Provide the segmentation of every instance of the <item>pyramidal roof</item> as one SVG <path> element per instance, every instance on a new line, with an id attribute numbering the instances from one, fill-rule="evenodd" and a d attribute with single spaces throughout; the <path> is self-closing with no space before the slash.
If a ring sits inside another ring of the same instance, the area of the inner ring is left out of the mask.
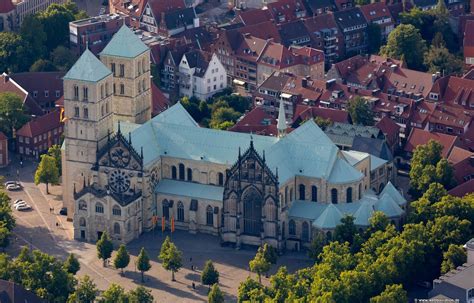
<path id="1" fill-rule="evenodd" d="M 285 112 L 284 105 L 283 101 L 280 101 L 278 118 L 277 127 L 278 130 L 281 131 L 285 131 L 287 128 L 286 121 L 286 117 Z"/>
<path id="2" fill-rule="evenodd" d="M 111 40 L 99 55 L 111 56 L 115 56 L 129 58 L 134 58 L 141 54 L 149 49 L 141 40 L 138 36 L 133 33 L 132 30 L 125 25 L 123 25 L 118 32 L 114 34 L 113 38 Z"/>
<path id="3" fill-rule="evenodd" d="M 381 211 L 385 213 L 389 218 L 391 217 L 395 217 L 400 216 L 403 212 L 403 211 L 400 207 L 394 200 L 391 196 L 386 193 L 381 196 L 381 197 L 379 201 L 375 204 L 375 208 L 377 211 Z"/>
<path id="4" fill-rule="evenodd" d="M 373 204 L 367 201 L 362 201 L 361 205 L 360 206 L 354 214 L 355 219 L 354 223 L 358 226 L 368 226 L 369 224 L 369 220 L 372 215 L 374 211 Z"/>
<path id="5" fill-rule="evenodd" d="M 314 225 L 322 229 L 334 229 L 337 225 L 341 224 L 341 220 L 343 216 L 343 214 L 332 204 L 328 204 L 328 205 L 321 215 L 313 222 L 313 226 Z"/>
<path id="6" fill-rule="evenodd" d="M 86 49 L 81 56 L 67 73 L 64 77 L 64 79 L 86 81 L 92 82 L 96 82 L 102 79 L 111 74 L 111 71 L 88 49 Z"/>
<path id="7" fill-rule="evenodd" d="M 403 197 L 401 193 L 397 190 L 393 184 L 389 181 L 380 194 L 380 196 L 387 194 L 400 205 L 403 205 L 407 203 L 406 199 Z"/>

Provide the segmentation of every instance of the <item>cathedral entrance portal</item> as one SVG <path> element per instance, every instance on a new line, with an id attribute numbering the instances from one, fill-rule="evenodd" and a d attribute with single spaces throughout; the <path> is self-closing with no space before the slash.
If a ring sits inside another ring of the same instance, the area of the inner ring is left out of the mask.
<path id="1" fill-rule="evenodd" d="M 244 215 L 244 234 L 255 236 L 260 236 L 262 228 L 261 216 L 262 214 L 262 197 L 260 193 L 254 188 L 250 188 L 244 195 L 243 199 Z"/>

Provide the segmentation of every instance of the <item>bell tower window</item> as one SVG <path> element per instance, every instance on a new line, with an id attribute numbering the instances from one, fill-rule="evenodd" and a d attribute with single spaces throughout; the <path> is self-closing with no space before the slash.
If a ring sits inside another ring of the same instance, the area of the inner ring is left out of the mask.
<path id="1" fill-rule="evenodd" d="M 88 89 L 87 87 L 83 87 L 83 101 L 88 101 Z"/>

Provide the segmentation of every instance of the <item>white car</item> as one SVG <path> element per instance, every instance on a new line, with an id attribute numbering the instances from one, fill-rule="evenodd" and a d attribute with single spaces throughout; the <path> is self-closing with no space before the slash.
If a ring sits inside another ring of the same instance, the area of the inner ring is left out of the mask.
<path id="1" fill-rule="evenodd" d="M 18 182 L 16 181 L 8 181 L 4 183 L 4 186 L 7 187 L 9 185 L 18 185 Z"/>
<path id="2" fill-rule="evenodd" d="M 22 199 L 19 199 L 15 200 L 13 204 L 15 205 L 16 204 L 20 202 L 26 202 Z"/>
<path id="3" fill-rule="evenodd" d="M 19 201 L 18 203 L 14 203 L 14 205 L 12 206 L 16 207 L 22 205 L 28 205 L 25 201 L 21 200 L 23 201 Z"/>
<path id="4" fill-rule="evenodd" d="M 9 184 L 11 185 L 7 185 L 6 189 L 10 191 L 19 190 L 21 189 L 21 186 L 17 184 Z"/>
<path id="5" fill-rule="evenodd" d="M 32 209 L 32 207 L 30 205 L 26 204 L 22 205 L 18 205 L 14 208 L 19 211 L 23 211 Z"/>

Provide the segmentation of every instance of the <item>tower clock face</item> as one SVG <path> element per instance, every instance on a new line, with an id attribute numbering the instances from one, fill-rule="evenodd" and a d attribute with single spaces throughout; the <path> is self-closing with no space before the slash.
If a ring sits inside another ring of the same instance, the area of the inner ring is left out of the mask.
<path id="1" fill-rule="evenodd" d="M 121 147 L 116 147 L 111 151 L 110 156 L 110 160 L 115 167 L 122 168 L 126 167 L 130 162 L 130 153 L 125 149 Z"/>
<path id="2" fill-rule="evenodd" d="M 126 173 L 126 172 L 118 170 L 115 170 L 110 173 L 109 178 L 109 185 L 112 191 L 116 192 L 117 193 L 123 193 L 127 191 L 130 187 L 131 182 L 129 177 Z"/>

